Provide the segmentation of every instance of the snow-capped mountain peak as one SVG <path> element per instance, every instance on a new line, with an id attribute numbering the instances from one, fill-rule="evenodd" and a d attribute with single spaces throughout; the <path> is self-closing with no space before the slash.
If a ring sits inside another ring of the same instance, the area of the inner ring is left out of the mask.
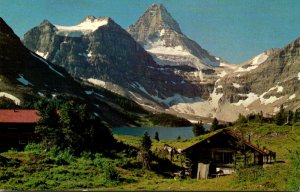
<path id="1" fill-rule="evenodd" d="M 109 19 L 108 17 L 104 17 L 96 18 L 92 16 L 87 16 L 80 24 L 73 26 L 69 26 L 53 25 L 55 26 L 57 30 L 56 33 L 61 36 L 69 36 L 76 37 L 88 34 L 97 30 L 99 27 L 107 25 L 109 21 Z"/>
<path id="2" fill-rule="evenodd" d="M 213 56 L 195 42 L 190 39 L 182 33 L 178 23 L 174 20 L 172 16 L 162 4 L 152 4 L 138 20 L 135 24 L 129 27 L 128 31 L 136 41 L 138 41 L 154 58 L 157 63 L 161 65 L 178 66 L 187 66 L 192 67 L 199 70 L 208 68 L 212 68 L 212 66 L 218 66 L 222 60 Z"/>

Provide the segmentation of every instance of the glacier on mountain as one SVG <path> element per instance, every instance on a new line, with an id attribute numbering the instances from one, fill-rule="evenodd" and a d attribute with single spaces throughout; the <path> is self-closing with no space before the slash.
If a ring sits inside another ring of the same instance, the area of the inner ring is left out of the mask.
<path id="1" fill-rule="evenodd" d="M 108 18 L 101 18 L 87 17 L 84 21 L 77 25 L 73 26 L 69 26 L 53 25 L 55 26 L 57 30 L 56 33 L 61 36 L 76 37 L 80 37 L 83 35 L 88 34 L 95 31 L 100 27 L 108 24 Z"/>

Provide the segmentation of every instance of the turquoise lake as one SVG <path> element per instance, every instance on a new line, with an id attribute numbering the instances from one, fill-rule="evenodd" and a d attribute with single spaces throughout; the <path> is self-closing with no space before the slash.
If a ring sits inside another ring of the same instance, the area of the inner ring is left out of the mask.
<path id="1" fill-rule="evenodd" d="M 112 128 L 113 135 L 114 134 L 124 135 L 139 136 L 143 136 L 146 131 L 147 131 L 151 138 L 154 138 L 155 132 L 158 132 L 159 134 L 159 138 L 165 140 L 172 140 L 177 139 L 180 135 L 181 139 L 189 139 L 193 137 L 194 137 L 194 135 L 192 131 L 192 127 L 175 127 L 167 128 L 159 127 L 155 128 L 135 127 L 121 127 L 119 128 Z M 204 126 L 207 130 L 209 127 L 209 125 L 204 125 Z"/>

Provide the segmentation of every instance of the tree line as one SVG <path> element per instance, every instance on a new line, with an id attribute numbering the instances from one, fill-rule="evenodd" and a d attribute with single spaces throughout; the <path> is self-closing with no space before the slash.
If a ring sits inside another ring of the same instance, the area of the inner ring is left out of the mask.
<path id="1" fill-rule="evenodd" d="M 264 116 L 262 111 L 259 113 L 255 114 L 253 113 L 245 116 L 241 114 L 240 113 L 238 119 L 233 123 L 235 124 L 241 124 L 249 122 L 271 123 L 274 123 L 279 126 L 286 124 L 286 125 L 290 125 L 300 122 L 300 109 L 294 110 L 296 111 L 286 110 L 283 105 L 281 105 L 278 112 L 275 115 L 271 116 Z"/>
<path id="2" fill-rule="evenodd" d="M 99 151 L 111 148 L 116 142 L 109 128 L 106 127 L 100 120 L 100 119 L 90 114 L 85 104 L 81 104 L 75 101 L 67 101 L 59 103 L 51 100 L 44 99 L 36 103 L 35 107 L 39 112 L 40 119 L 35 129 L 38 141 L 44 148 L 48 149 L 54 146 L 57 146 L 63 149 L 68 148 L 72 149 L 76 154 L 86 150 L 91 151 Z"/>

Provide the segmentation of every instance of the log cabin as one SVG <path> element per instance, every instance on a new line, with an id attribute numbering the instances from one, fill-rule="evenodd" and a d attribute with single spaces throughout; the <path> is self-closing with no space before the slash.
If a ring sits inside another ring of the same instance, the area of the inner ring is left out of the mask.
<path id="1" fill-rule="evenodd" d="M 35 139 L 34 133 L 35 127 L 37 124 L 40 118 L 36 110 L 0 110 L 0 151 L 4 151 L 8 150 L 12 148 L 20 149 L 22 148 L 31 141 Z"/>
<path id="2" fill-rule="evenodd" d="M 182 151 L 186 158 L 186 163 L 185 170 L 186 174 L 192 177 L 200 179 L 206 179 L 209 177 L 217 177 L 221 175 L 226 175 L 234 173 L 238 167 L 244 166 L 254 166 L 256 165 L 261 166 L 265 163 L 270 163 L 275 161 L 276 157 L 276 153 L 274 152 L 263 150 L 251 144 L 249 140 L 247 141 L 233 131 L 226 129 L 219 130 L 214 134 L 209 136 L 202 140 L 187 148 Z"/>

